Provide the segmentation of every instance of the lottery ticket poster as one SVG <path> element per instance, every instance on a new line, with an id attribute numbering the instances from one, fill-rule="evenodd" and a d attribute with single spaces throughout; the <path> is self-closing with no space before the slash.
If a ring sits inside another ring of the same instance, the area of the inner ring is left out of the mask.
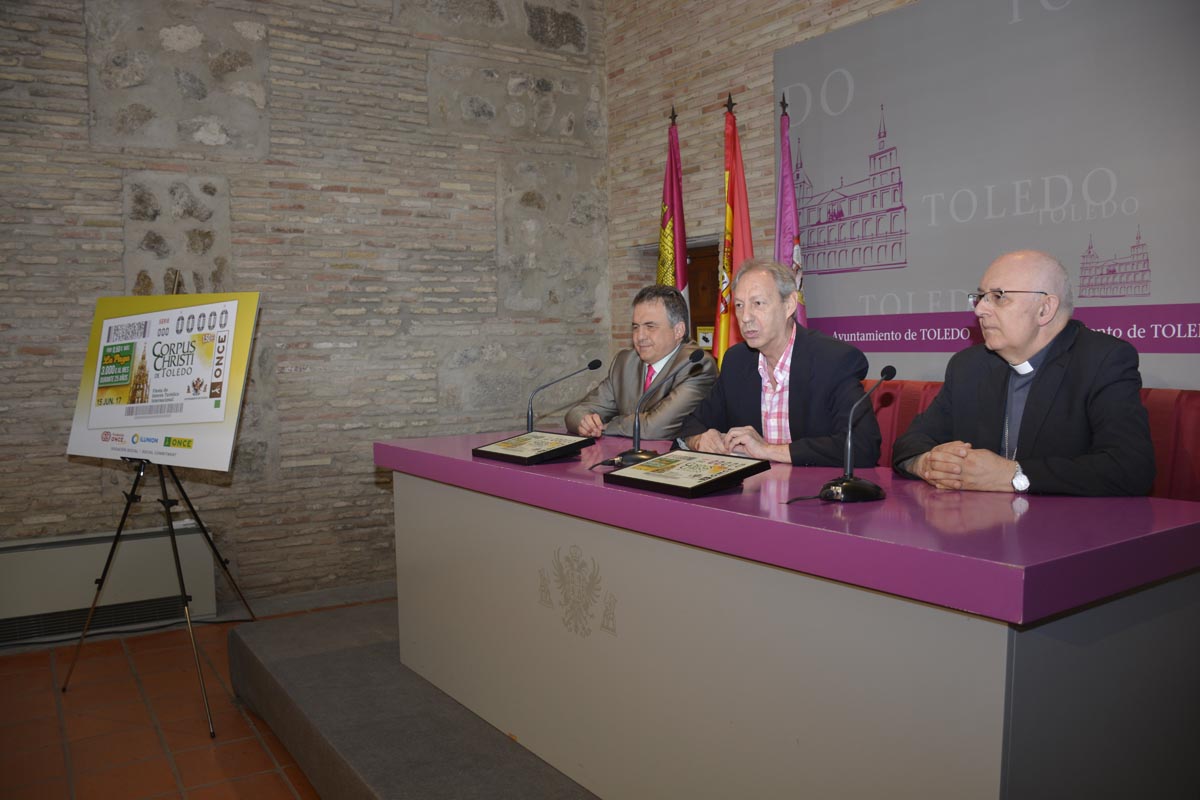
<path id="1" fill-rule="evenodd" d="M 109 458 L 141 458 L 156 464 L 229 471 L 259 304 L 259 293 L 224 293 L 220 294 L 117 297 L 98 299 L 67 450 L 69 455 Z"/>

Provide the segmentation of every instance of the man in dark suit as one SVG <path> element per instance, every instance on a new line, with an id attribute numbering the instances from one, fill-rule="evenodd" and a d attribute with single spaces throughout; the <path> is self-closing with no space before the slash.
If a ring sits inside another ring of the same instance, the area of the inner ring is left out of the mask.
<path id="1" fill-rule="evenodd" d="M 917 417 L 893 447 L 893 465 L 899 473 L 948 489 L 1090 495 L 1144 495 L 1152 489 L 1155 467 L 1147 413 L 1140 399 L 1141 380 L 1136 349 L 1122 340 L 1089 329 L 1071 318 L 1073 306 L 1069 276 L 1058 260 L 1038 251 L 1020 251 L 1003 255 L 988 268 L 977 291 L 969 296 L 985 342 L 957 353 L 948 364 L 944 386 L 927 411 Z"/>
<path id="2" fill-rule="evenodd" d="M 743 264 L 732 282 L 734 312 L 743 341 L 726 351 L 718 379 L 711 392 L 684 423 L 680 436 L 690 449 L 723 454 L 741 455 L 799 465 L 842 466 L 845 453 L 845 439 L 851 406 L 864 394 L 861 382 L 867 373 L 867 360 L 858 348 L 795 324 L 797 300 L 795 280 L 787 268 L 769 261 L 749 260 Z M 874 466 L 878 458 L 881 436 L 870 402 L 860 405 L 856 413 L 853 458 L 855 466 Z"/>
<path id="3" fill-rule="evenodd" d="M 674 439 L 684 418 L 706 394 L 716 379 L 716 362 L 706 354 L 700 363 L 677 371 L 699 347 L 687 340 L 688 310 L 681 293 L 673 287 L 653 284 L 642 289 L 633 300 L 632 349 L 622 350 L 614 359 L 609 375 L 578 404 L 569 410 L 565 419 L 566 428 L 573 434 L 595 437 L 603 435 L 633 436 L 634 411 L 644 391 L 651 392 L 643 404 L 641 434 L 646 439 Z"/>

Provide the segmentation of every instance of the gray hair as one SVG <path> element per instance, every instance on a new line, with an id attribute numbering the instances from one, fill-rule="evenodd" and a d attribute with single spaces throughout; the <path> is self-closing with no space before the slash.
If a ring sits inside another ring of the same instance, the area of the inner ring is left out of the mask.
<path id="1" fill-rule="evenodd" d="M 768 259 L 749 259 L 742 264 L 733 279 L 730 291 L 735 292 L 744 275 L 751 273 L 766 273 L 773 278 L 780 295 L 781 299 L 785 301 L 797 292 L 795 278 L 791 270 L 787 267 Z"/>

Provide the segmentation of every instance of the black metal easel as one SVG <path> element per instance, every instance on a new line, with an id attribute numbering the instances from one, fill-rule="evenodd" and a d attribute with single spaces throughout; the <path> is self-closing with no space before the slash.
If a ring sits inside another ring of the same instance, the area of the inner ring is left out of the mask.
<path id="1" fill-rule="evenodd" d="M 168 497 L 163 464 L 156 464 L 159 479 L 162 505 L 170 540 L 185 619 L 206 714 L 210 737 L 216 738 L 205 685 L 188 606 L 191 598 L 186 591 L 179 555 L 171 509 L 180 501 Z M 101 575 L 96 581 L 97 589 L 93 600 L 73 658 L 62 687 L 65 694 L 87 634 L 132 505 L 142 498 L 137 492 L 149 461 L 145 459 L 122 458 L 135 466 L 136 471 L 131 490 L 125 493 L 126 503 Z M 254 613 L 228 568 L 228 561 L 222 557 L 211 536 L 205 527 L 172 467 L 168 465 L 166 470 L 170 475 L 179 495 L 183 500 L 222 570 L 252 619 L 256 619 Z"/>

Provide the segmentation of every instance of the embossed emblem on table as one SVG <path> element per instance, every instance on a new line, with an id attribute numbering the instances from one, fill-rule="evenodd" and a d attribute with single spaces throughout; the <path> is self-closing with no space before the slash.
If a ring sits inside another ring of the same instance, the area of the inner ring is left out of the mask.
<path id="1" fill-rule="evenodd" d="M 615 608 L 617 600 L 614 594 L 610 591 L 605 594 L 602 618 L 600 629 L 609 634 L 616 635 L 615 616 Z"/>
<path id="2" fill-rule="evenodd" d="M 554 608 L 554 603 L 550 588 L 550 584 L 547 571 L 544 567 L 538 569 L 539 579 L 539 604 L 549 608 Z"/>
<path id="3" fill-rule="evenodd" d="M 553 562 L 554 579 L 560 595 L 563 612 L 562 621 L 565 628 L 578 635 L 585 637 L 590 635 L 593 606 L 599 601 L 601 592 L 601 578 L 599 568 L 594 559 L 586 560 L 580 546 L 572 545 L 564 559 L 561 555 L 561 547 L 555 550 Z"/>

